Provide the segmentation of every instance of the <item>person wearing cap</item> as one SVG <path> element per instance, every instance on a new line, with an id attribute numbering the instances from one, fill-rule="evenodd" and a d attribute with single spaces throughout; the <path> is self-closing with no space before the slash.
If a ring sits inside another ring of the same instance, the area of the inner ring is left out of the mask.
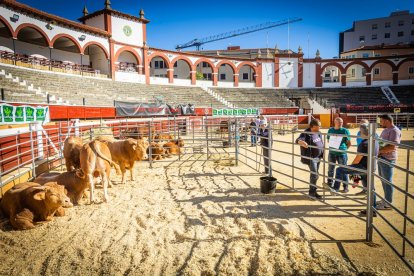
<path id="1" fill-rule="evenodd" d="M 343 167 L 338 167 L 336 170 L 336 180 L 333 186 L 332 192 L 338 192 L 341 182 L 347 181 L 346 176 L 350 174 L 357 174 L 361 176 L 362 183 L 364 188 L 368 187 L 367 186 L 367 174 L 363 172 L 359 172 L 353 169 L 353 168 L 362 170 L 366 171 L 368 166 L 368 157 L 366 156 L 368 153 L 368 146 L 369 128 L 369 124 L 360 124 L 360 136 L 363 140 L 361 142 L 358 146 L 357 150 L 357 154 L 354 159 L 351 165 L 347 168 Z M 379 145 L 378 141 L 375 141 L 374 151 L 374 155 L 377 157 L 379 149 Z"/>
<path id="2" fill-rule="evenodd" d="M 319 177 L 319 171 L 320 161 L 322 160 L 324 152 L 324 142 L 320 133 L 320 128 L 321 124 L 318 119 L 312 119 L 310 122 L 309 127 L 296 139 L 296 143 L 301 146 L 301 163 L 308 165 L 310 173 L 310 179 L 309 196 L 313 199 L 319 199 L 323 198 L 317 193 L 317 181 Z"/>
<path id="3" fill-rule="evenodd" d="M 272 144 L 270 140 L 271 140 L 271 138 L 269 134 L 270 132 L 268 128 L 267 127 L 267 121 L 260 120 L 259 127 L 258 135 L 260 138 L 260 145 L 262 146 L 262 150 L 264 163 L 265 170 L 264 173 L 267 174 L 269 173 L 269 150 L 271 150 L 271 146 Z"/>
<path id="4" fill-rule="evenodd" d="M 251 146 L 255 146 L 257 143 L 257 125 L 254 118 L 252 118 L 249 126 L 250 130 L 251 140 Z"/>
<path id="5" fill-rule="evenodd" d="M 358 131 L 356 141 L 358 147 L 360 143 L 364 140 L 361 136 L 361 131 Z M 369 121 L 367 119 L 363 119 L 360 121 L 360 125 L 363 124 L 369 124 Z"/>
<path id="6" fill-rule="evenodd" d="M 388 144 L 385 142 L 380 144 L 378 168 L 379 177 L 380 175 L 384 193 L 385 200 L 386 201 L 382 200 L 377 203 L 377 210 L 387 210 L 392 209 L 390 205 L 393 201 L 393 190 L 394 190 L 392 181 L 394 168 L 397 158 L 397 146 L 394 144 Z M 379 137 L 383 140 L 390 141 L 394 143 L 399 144 L 401 139 L 401 131 L 393 123 L 393 117 L 387 114 L 379 116 L 381 125 L 384 129 Z"/>

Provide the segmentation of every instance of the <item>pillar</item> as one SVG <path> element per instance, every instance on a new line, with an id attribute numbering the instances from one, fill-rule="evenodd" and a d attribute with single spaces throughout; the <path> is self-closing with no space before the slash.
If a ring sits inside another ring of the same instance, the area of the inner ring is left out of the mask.
<path id="1" fill-rule="evenodd" d="M 145 66 L 141 65 L 138 65 L 138 74 L 143 74 L 144 69 L 142 68 Z"/>
<path id="2" fill-rule="evenodd" d="M 322 87 L 322 73 L 323 73 L 322 71 L 321 64 L 320 62 L 316 62 L 315 75 L 316 73 L 315 78 L 315 86 L 318 87 Z"/>
<path id="3" fill-rule="evenodd" d="M 342 86 L 346 86 L 346 73 L 341 73 L 341 84 Z"/>
<path id="4" fill-rule="evenodd" d="M 299 58 L 298 61 L 298 87 L 303 87 L 303 58 Z"/>
<path id="5" fill-rule="evenodd" d="M 233 74 L 233 77 L 234 85 L 232 86 L 237 87 L 239 86 L 239 74 Z"/>
<path id="6" fill-rule="evenodd" d="M 371 73 L 366 73 L 366 85 L 369 86 L 370 86 L 372 81 L 372 77 Z"/>
<path id="7" fill-rule="evenodd" d="M 262 64 L 261 62 L 257 62 L 257 65 L 254 71 L 255 73 L 255 87 L 262 87 Z"/>
<path id="8" fill-rule="evenodd" d="M 167 75 L 169 84 L 170 83 L 174 83 L 174 76 L 173 72 L 174 74 L 174 69 L 167 69 Z"/>
<path id="9" fill-rule="evenodd" d="M 144 46 L 143 51 L 143 66 L 145 76 L 146 84 L 150 84 L 150 60 L 148 58 L 148 47 L 146 46 Z"/>
<path id="10" fill-rule="evenodd" d="M 217 86 L 218 84 L 218 73 L 217 71 L 213 71 L 212 75 L 213 79 L 213 86 Z"/>
<path id="11" fill-rule="evenodd" d="M 394 71 L 392 72 L 393 76 L 393 84 L 398 84 L 398 75 L 399 77 L 398 71 Z"/>
<path id="12" fill-rule="evenodd" d="M 279 58 L 277 57 L 275 57 L 274 64 L 274 86 L 275 88 L 279 87 L 279 70 L 280 72 L 279 66 L 280 68 L 279 62 Z"/>
<path id="13" fill-rule="evenodd" d="M 196 71 L 190 71 L 191 77 L 191 85 L 196 85 Z"/>

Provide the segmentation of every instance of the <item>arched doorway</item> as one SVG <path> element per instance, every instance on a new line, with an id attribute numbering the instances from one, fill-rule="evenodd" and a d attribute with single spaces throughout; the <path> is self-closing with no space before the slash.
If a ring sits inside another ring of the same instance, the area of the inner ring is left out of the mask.
<path id="1" fill-rule="evenodd" d="M 174 83 L 184 85 L 191 85 L 191 62 L 184 59 L 177 59 L 172 61 L 173 67 L 173 73 Z"/>
<path id="2" fill-rule="evenodd" d="M 339 64 L 335 63 L 327 63 L 321 68 L 322 70 L 322 76 L 321 74 L 322 82 L 322 87 L 338 87 L 342 85 L 341 81 L 342 69 Z"/>
<path id="3" fill-rule="evenodd" d="M 393 67 L 394 65 L 387 62 L 381 61 L 377 61 L 372 64 L 370 69 L 371 69 L 372 86 L 373 85 L 392 85 L 393 81 Z"/>
<path id="4" fill-rule="evenodd" d="M 17 34 L 17 38 L 14 42 L 14 47 L 16 55 L 16 65 L 21 66 L 48 70 L 50 63 L 50 54 L 49 41 L 46 35 L 42 30 L 35 26 L 29 25 L 22 25 L 16 30 Z"/>
<path id="5" fill-rule="evenodd" d="M 109 67 L 110 65 L 109 60 L 107 54 L 102 47 L 102 46 L 95 44 L 91 44 L 86 46 L 84 50 L 84 56 L 88 61 L 89 59 L 89 68 L 92 70 L 92 74 L 97 75 L 103 75 L 108 76 L 110 71 Z"/>
<path id="6" fill-rule="evenodd" d="M 89 57 L 84 57 L 81 53 L 81 48 L 78 42 L 73 38 L 67 35 L 58 35 L 52 40 L 51 59 L 52 62 L 51 65 L 53 71 L 72 73 L 79 74 L 84 71 L 89 73 L 91 70 L 89 66 Z"/>
<path id="7" fill-rule="evenodd" d="M 408 85 L 409 84 L 413 84 L 414 80 L 414 59 L 408 59 L 401 61 L 401 62 L 398 66 L 398 84 Z"/>
<path id="8" fill-rule="evenodd" d="M 169 83 L 168 70 L 174 70 L 169 68 L 169 64 L 167 58 L 160 55 L 154 55 L 150 60 L 150 82 L 153 84 L 165 84 Z"/>
<path id="9" fill-rule="evenodd" d="M 366 76 L 369 70 L 368 66 L 360 64 L 361 63 L 349 63 L 345 69 L 346 75 L 346 85 L 349 86 L 365 86 L 366 84 Z"/>
<path id="10" fill-rule="evenodd" d="M 131 51 L 126 50 L 122 52 L 121 52 L 118 57 L 115 63 L 116 67 L 116 69 L 115 70 L 120 72 L 137 73 L 139 72 L 139 62 L 137 58 Z"/>
<path id="11" fill-rule="evenodd" d="M 213 75 L 214 69 L 213 71 L 214 64 L 207 60 L 200 60 L 195 63 L 196 73 L 196 80 L 197 84 L 201 85 L 212 86 L 213 84 Z"/>
<path id="12" fill-rule="evenodd" d="M 234 85 L 234 77 L 235 71 L 234 67 L 227 63 L 219 63 L 218 66 L 218 86 L 229 87 L 233 87 Z"/>
<path id="13" fill-rule="evenodd" d="M 2 53 L 3 54 L 10 53 L 8 54 L 14 53 L 14 49 L 12 35 L 12 31 L 8 25 L 8 24 L 0 18 L 0 50 Z"/>
<path id="14" fill-rule="evenodd" d="M 238 71 L 239 77 L 239 87 L 254 87 L 255 85 L 256 80 L 255 73 L 256 75 L 255 70 L 253 66 L 249 64 L 244 64 L 246 65 L 241 66 Z"/>

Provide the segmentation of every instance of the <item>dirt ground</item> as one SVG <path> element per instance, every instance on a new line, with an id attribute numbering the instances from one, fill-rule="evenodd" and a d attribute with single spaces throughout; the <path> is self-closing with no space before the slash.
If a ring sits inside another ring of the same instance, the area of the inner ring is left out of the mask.
<path id="1" fill-rule="evenodd" d="M 217 275 L 294 275 L 327 274 L 353 275 L 362 273 L 377 275 L 408 275 L 408 270 L 385 243 L 375 234 L 373 243 L 365 243 L 365 222 L 338 211 L 322 202 L 312 201 L 300 193 L 279 185 L 275 194 L 263 196 L 259 189 L 259 177 L 263 175 L 241 162 L 256 166 L 244 157 L 241 149 L 239 166 L 234 166 L 235 160 L 218 149 L 211 149 L 214 153 L 205 161 L 206 155 L 191 154 L 156 163 L 150 169 L 148 162 L 137 163 L 135 170 L 136 182 L 129 181 L 124 185 L 120 184 L 120 177 L 113 172 L 111 178 L 115 185 L 109 189 L 110 202 L 90 205 L 86 199 L 78 206 L 67 210 L 67 215 L 36 227 L 29 231 L 12 231 L 7 219 L 0 222 L 0 275 Z M 364 198 L 355 196 L 359 203 L 326 194 L 326 202 L 356 213 L 363 208 Z M 291 179 L 280 173 L 292 174 L 292 168 L 274 162 L 275 175 L 282 184 L 291 185 Z M 273 158 L 280 162 L 292 163 L 289 155 L 279 153 Z M 306 171 L 294 170 L 295 177 L 306 180 L 310 174 Z M 395 181 L 405 186 L 405 175 L 396 172 Z M 385 211 L 394 223 L 400 222 L 394 211 Z M 404 197 L 396 193 L 396 204 L 403 209 Z M 274 148 L 287 151 L 293 147 L 275 143 Z M 290 141 L 291 135 L 276 135 L 277 140 Z M 306 185 L 296 180 L 295 187 L 306 192 Z M 394 242 L 398 242 L 391 230 L 384 228 Z M 404 132 L 404 139 L 412 138 L 414 131 Z M 102 202 L 102 190 L 97 187 L 98 199 Z M 305 169 L 296 157 L 293 164 Z M 402 167 L 407 159 L 400 157 L 399 163 Z M 377 219 L 379 229 L 386 226 Z M 413 185 L 412 176 L 409 180 L 412 194 Z M 414 233 L 412 224 L 406 233 Z M 376 181 L 377 188 L 381 194 L 380 182 Z M 408 213 L 412 215 L 413 209 L 411 204 Z M 246 153 L 254 159 L 253 153 Z M 296 146 L 295 153 L 300 152 Z"/>

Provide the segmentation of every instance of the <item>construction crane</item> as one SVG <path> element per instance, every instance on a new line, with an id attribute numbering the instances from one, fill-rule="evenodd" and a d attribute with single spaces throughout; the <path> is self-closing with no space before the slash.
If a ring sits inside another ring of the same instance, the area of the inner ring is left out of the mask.
<path id="1" fill-rule="evenodd" d="M 267 29 L 273 28 L 279 26 L 288 24 L 298 22 L 302 20 L 302 18 L 291 18 L 293 19 L 288 19 L 275 22 L 269 22 L 240 29 L 233 31 L 224 33 L 203 38 L 199 39 L 197 38 L 190 41 L 186 43 L 177 45 L 175 50 L 179 50 L 195 46 L 198 52 L 201 45 L 212 42 L 222 40 L 229 38 L 243 35 Z"/>

